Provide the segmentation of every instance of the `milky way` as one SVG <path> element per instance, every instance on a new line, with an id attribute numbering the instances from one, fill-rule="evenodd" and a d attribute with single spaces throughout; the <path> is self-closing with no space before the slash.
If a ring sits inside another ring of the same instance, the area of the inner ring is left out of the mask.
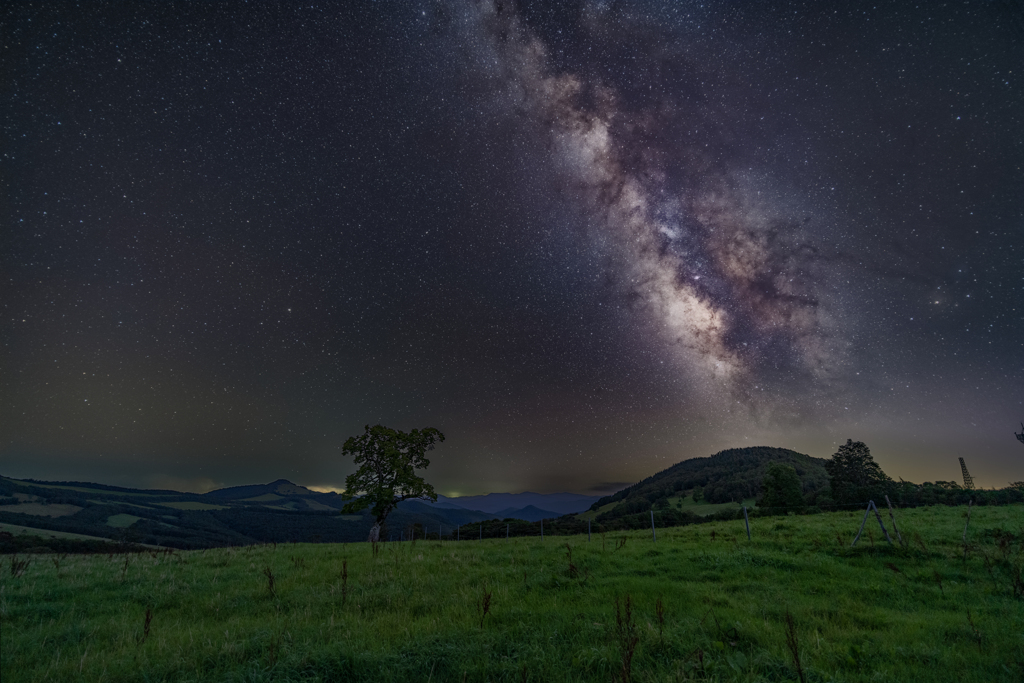
<path id="1" fill-rule="evenodd" d="M 632 110 L 612 84 L 551 68 L 544 43 L 530 33 L 514 12 L 491 3 L 472 3 L 458 12 L 459 34 L 470 48 L 470 70 L 493 92 L 495 108 L 509 116 L 523 116 L 539 132 L 569 197 L 593 218 L 597 240 L 615 261 L 611 272 L 623 295 L 634 298 L 649 320 L 651 332 L 674 348 L 676 357 L 701 385 L 737 389 L 736 382 L 756 380 L 769 356 L 786 371 L 818 380 L 834 373 L 836 361 L 828 340 L 830 333 L 814 274 L 819 248 L 800 241 L 786 216 L 779 216 L 739 183 L 732 168 L 713 159 L 719 140 L 702 138 L 700 144 L 671 136 L 684 128 L 710 128 L 709 114 L 678 106 L 669 96 Z M 607 36 L 598 15 L 583 23 L 598 42 Z"/>
<path id="2" fill-rule="evenodd" d="M 448 438 L 431 466 L 431 478 L 443 493 L 532 490 L 609 491 L 684 459 L 743 445 L 772 444 L 827 458 L 846 438 L 865 440 L 888 473 L 914 480 L 955 479 L 964 455 L 979 483 L 993 486 L 1024 478 L 1012 428 L 1023 418 L 1024 170 L 1024 19 L 1007 3 L 935 8 L 668 2 L 504 2 L 456 1 L 249 7 L 242 3 L 135 6 L 14 5 L 5 9 L 7 82 L 3 98 L 2 357 L 0 361 L 0 474 L 196 489 L 286 477 L 306 485 L 339 486 L 349 466 L 339 459 L 339 444 L 367 423 L 441 428 Z"/>

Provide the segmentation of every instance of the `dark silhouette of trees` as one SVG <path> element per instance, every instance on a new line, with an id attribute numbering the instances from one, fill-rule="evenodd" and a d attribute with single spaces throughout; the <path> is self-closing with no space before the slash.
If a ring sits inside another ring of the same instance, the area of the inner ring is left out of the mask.
<path id="1" fill-rule="evenodd" d="M 833 499 L 839 504 L 860 503 L 876 498 L 881 498 L 888 493 L 892 485 L 892 481 L 874 460 L 866 444 L 848 439 L 825 465 L 830 478 L 830 485 Z"/>
<path id="2" fill-rule="evenodd" d="M 343 455 L 353 455 L 358 469 L 346 478 L 346 489 L 342 497 L 349 501 L 343 509 L 343 513 L 353 513 L 369 507 L 375 519 L 367 540 L 377 542 L 388 515 L 404 500 L 413 499 L 438 500 L 434 488 L 415 473 L 415 469 L 425 469 L 430 464 L 424 453 L 433 449 L 436 443 L 444 441 L 444 435 L 436 428 L 415 429 L 407 433 L 380 425 L 373 426 L 365 425 L 365 434 L 347 439 L 342 450 Z"/>
<path id="3" fill-rule="evenodd" d="M 794 467 L 786 464 L 774 462 L 769 464 L 761 486 L 763 496 L 757 506 L 764 508 L 771 508 L 771 512 L 782 512 L 795 511 L 804 507 L 804 501 L 800 479 Z"/>

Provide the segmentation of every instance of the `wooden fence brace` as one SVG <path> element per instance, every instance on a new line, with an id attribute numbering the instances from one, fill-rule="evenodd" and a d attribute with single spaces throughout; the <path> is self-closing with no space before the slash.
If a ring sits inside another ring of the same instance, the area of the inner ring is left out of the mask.
<path id="1" fill-rule="evenodd" d="M 743 511 L 746 528 L 746 531 L 748 536 L 748 540 L 750 540 L 751 536 L 748 516 L 747 511 L 747 507 L 743 505 Z"/>
<path id="2" fill-rule="evenodd" d="M 657 542 L 656 541 L 656 533 L 654 521 L 653 508 L 652 508 L 650 512 L 651 516 L 652 535 L 653 541 Z"/>
<path id="3" fill-rule="evenodd" d="M 898 529 L 895 519 L 892 505 L 887 495 L 885 497 L 888 507 L 891 520 L 892 521 L 897 538 L 901 546 L 906 547 L 906 542 L 902 538 L 901 534 Z"/>
<path id="4" fill-rule="evenodd" d="M 851 547 L 854 547 L 858 541 L 863 530 L 867 519 L 870 513 L 873 503 L 873 502 L 869 500 L 862 523 L 856 536 L 851 545 Z"/>
<path id="5" fill-rule="evenodd" d="M 875 513 L 877 519 L 885 538 L 890 545 L 893 544 L 892 540 L 889 535 L 886 528 L 884 526 L 880 513 L 873 501 L 871 501 L 871 506 Z"/>

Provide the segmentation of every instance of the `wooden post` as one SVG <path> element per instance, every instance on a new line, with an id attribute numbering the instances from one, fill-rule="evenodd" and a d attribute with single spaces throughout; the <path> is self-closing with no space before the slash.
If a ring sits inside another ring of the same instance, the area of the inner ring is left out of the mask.
<path id="1" fill-rule="evenodd" d="M 857 534 L 850 547 L 854 547 L 858 541 L 863 530 L 867 519 L 871 511 L 871 510 L 873 504 L 870 500 L 866 509 L 865 514 Z"/>
<path id="2" fill-rule="evenodd" d="M 743 510 L 746 530 L 748 536 L 748 540 L 751 540 L 751 536 L 750 531 L 748 515 L 746 506 L 743 506 Z"/>
<path id="3" fill-rule="evenodd" d="M 885 538 L 890 545 L 893 543 L 884 525 L 879 511 L 878 510 L 876 505 L 871 500 L 871 505 L 876 515 L 877 519 Z"/>
<path id="4" fill-rule="evenodd" d="M 506 526 L 506 540 L 508 540 L 509 536 L 509 523 L 507 523 Z"/>
<path id="5" fill-rule="evenodd" d="M 592 520 L 588 519 L 588 542 L 592 541 L 591 540 L 591 521 Z"/>
<path id="6" fill-rule="evenodd" d="M 543 524 L 544 520 L 542 518 L 540 527 L 541 529 L 541 537 L 543 540 L 544 536 L 544 528 Z"/>
<path id="7" fill-rule="evenodd" d="M 460 541 L 460 536 L 461 526 L 458 526 L 457 529 L 457 541 Z"/>
<path id="8" fill-rule="evenodd" d="M 966 536 L 970 520 L 971 512 L 971 508 L 973 503 L 973 499 L 970 499 L 969 502 L 967 514 L 967 522 L 966 522 L 963 534 L 963 542 L 966 546 Z"/>
<path id="9" fill-rule="evenodd" d="M 653 541 L 657 542 L 656 541 L 656 533 L 654 521 L 653 508 L 652 508 L 650 512 L 651 518 L 652 531 L 652 535 Z"/>
<path id="10" fill-rule="evenodd" d="M 970 499 L 968 507 L 967 518 L 963 534 L 963 548 L 964 552 L 963 556 L 963 560 L 966 561 L 967 556 L 968 552 L 968 547 L 966 539 L 966 536 L 970 520 L 971 511 L 973 502 L 973 499 Z"/>
<path id="11" fill-rule="evenodd" d="M 479 540 L 482 540 L 482 522 L 479 527 Z"/>
<path id="12" fill-rule="evenodd" d="M 895 519 L 893 510 L 891 502 L 886 494 L 885 498 L 887 503 L 890 516 L 891 520 L 893 524 L 896 535 L 900 545 L 906 547 L 906 542 L 902 538 L 901 534 L 898 529 Z"/>

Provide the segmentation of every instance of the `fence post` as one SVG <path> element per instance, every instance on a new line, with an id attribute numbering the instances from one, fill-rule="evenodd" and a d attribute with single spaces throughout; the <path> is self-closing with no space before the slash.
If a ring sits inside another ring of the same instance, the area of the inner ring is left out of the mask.
<path id="1" fill-rule="evenodd" d="M 746 529 L 746 531 L 748 536 L 748 540 L 751 540 L 751 537 L 748 517 L 747 510 L 746 506 L 743 506 L 743 511 Z"/>
<path id="2" fill-rule="evenodd" d="M 510 524 L 508 522 L 506 525 L 506 540 L 508 540 L 509 536 L 509 528 Z"/>
<path id="3" fill-rule="evenodd" d="M 892 541 L 884 525 L 879 511 L 878 510 L 876 505 L 871 500 L 871 506 L 874 510 L 875 514 L 885 538 L 890 545 L 892 545 Z"/>
<path id="4" fill-rule="evenodd" d="M 967 546 L 967 528 L 971 523 L 971 506 L 974 505 L 974 499 L 972 498 L 967 504 L 967 524 L 964 524 L 964 545 Z M 965 556 L 967 553 L 965 550 Z"/>
<path id="5" fill-rule="evenodd" d="M 543 525 L 544 521 L 545 520 L 541 519 L 541 523 L 540 527 L 541 531 L 541 537 L 543 540 L 544 536 L 544 527 Z"/>
<path id="6" fill-rule="evenodd" d="M 479 540 L 482 540 L 482 522 L 479 527 Z"/>
<path id="7" fill-rule="evenodd" d="M 653 507 L 650 512 L 651 517 L 652 535 L 653 541 L 657 542 L 656 541 L 656 533 L 654 520 L 653 509 Z"/>
<path id="8" fill-rule="evenodd" d="M 588 519 L 588 542 L 592 541 L 591 540 L 591 521 L 592 520 Z"/>
<path id="9" fill-rule="evenodd" d="M 460 541 L 460 538 L 461 526 L 458 526 L 457 529 L 457 541 Z"/>
<path id="10" fill-rule="evenodd" d="M 893 524 L 896 535 L 899 542 L 902 546 L 906 547 L 906 542 L 902 538 L 901 534 L 898 529 L 895 519 L 893 510 L 891 502 L 886 494 L 885 498 L 888 506 L 888 507 L 891 520 Z"/>
<path id="11" fill-rule="evenodd" d="M 850 547 L 854 547 L 858 541 L 862 532 L 867 519 L 873 504 L 870 500 L 866 509 L 865 514 L 857 534 Z"/>

